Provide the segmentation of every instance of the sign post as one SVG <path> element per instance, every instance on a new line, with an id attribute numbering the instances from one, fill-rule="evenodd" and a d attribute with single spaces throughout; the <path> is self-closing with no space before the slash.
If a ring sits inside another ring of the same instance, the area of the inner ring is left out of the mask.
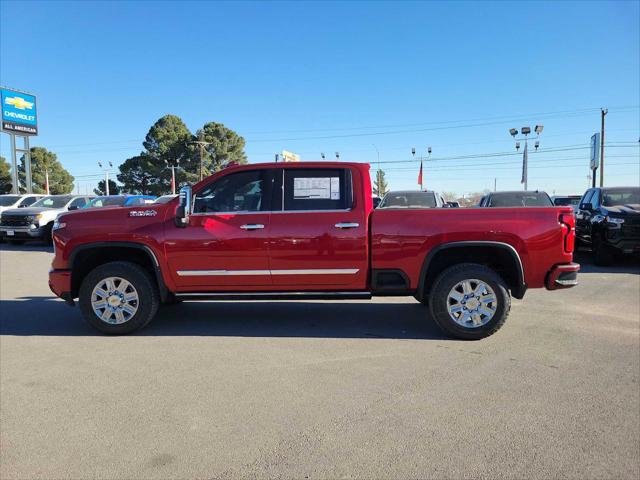
<path id="1" fill-rule="evenodd" d="M 596 133 L 591 137 L 590 148 L 590 167 L 592 171 L 592 188 L 595 188 L 596 184 L 596 172 L 600 165 L 600 152 L 601 148 L 600 143 L 600 133 Z"/>
<path id="2" fill-rule="evenodd" d="M 1 116 L 0 130 L 8 134 L 11 140 L 12 160 L 12 190 L 13 194 L 19 194 L 19 180 L 17 159 L 18 153 L 23 153 L 25 160 L 25 184 L 27 193 L 32 193 L 31 160 L 29 142 L 29 136 L 36 136 L 38 132 L 37 123 L 36 97 L 28 93 L 0 87 L 0 94 Z M 19 149 L 16 143 L 16 137 L 23 137 L 23 146 Z"/>

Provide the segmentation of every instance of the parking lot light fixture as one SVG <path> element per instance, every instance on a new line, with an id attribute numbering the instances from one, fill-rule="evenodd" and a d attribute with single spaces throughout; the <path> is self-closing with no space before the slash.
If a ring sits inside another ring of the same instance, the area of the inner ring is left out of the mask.
<path id="1" fill-rule="evenodd" d="M 509 131 L 512 136 L 514 137 L 518 134 L 518 130 L 514 128 L 511 128 Z"/>
<path id="2" fill-rule="evenodd" d="M 544 127 L 542 126 L 544 125 L 536 125 L 534 130 L 537 135 L 540 135 L 542 132 Z"/>
<path id="3" fill-rule="evenodd" d="M 531 128 L 527 126 L 521 128 L 521 133 L 526 136 L 527 135 L 531 133 Z"/>

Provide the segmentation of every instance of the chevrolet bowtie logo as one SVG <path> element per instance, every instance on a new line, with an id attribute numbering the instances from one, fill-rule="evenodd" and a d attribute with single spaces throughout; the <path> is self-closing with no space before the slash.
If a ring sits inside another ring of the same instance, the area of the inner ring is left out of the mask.
<path id="1" fill-rule="evenodd" d="M 5 99 L 5 103 L 9 105 L 11 105 L 18 109 L 22 110 L 29 109 L 29 110 L 33 108 L 34 103 L 33 102 L 29 102 L 25 100 L 21 97 L 9 97 Z"/>

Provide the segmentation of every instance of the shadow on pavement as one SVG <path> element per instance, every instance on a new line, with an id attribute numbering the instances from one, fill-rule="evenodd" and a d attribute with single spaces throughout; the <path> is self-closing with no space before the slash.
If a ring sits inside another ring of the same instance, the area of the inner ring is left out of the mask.
<path id="1" fill-rule="evenodd" d="M 19 245 L 15 245 L 4 242 L 0 242 L 0 251 L 33 251 L 48 252 L 53 253 L 53 246 L 46 245 L 43 241 L 34 241 L 28 240 L 23 244 Z"/>
<path id="2" fill-rule="evenodd" d="M 177 305 L 162 307 L 150 325 L 136 334 L 140 336 L 213 336 L 268 337 L 349 338 L 426 339 L 447 339 L 431 320 L 427 308 L 418 303 L 376 303 L 362 302 L 187 302 Z M 0 334 L 26 336 L 34 335 L 51 336 L 90 336 L 101 335 L 84 321 L 78 307 L 70 308 L 60 300 L 44 297 L 25 297 L 13 300 L 3 301 L 0 311 Z"/>
<path id="3" fill-rule="evenodd" d="M 595 265 L 592 259 L 590 251 L 580 250 L 574 254 L 574 261 L 581 265 L 581 269 L 580 273 L 614 273 L 633 274 L 640 275 L 640 256 L 636 255 L 627 255 L 616 258 L 614 262 L 610 265 L 604 266 Z"/>

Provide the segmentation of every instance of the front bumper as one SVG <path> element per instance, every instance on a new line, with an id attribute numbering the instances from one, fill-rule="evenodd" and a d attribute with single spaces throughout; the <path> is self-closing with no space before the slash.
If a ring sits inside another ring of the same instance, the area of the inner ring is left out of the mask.
<path id="1" fill-rule="evenodd" d="M 555 265 L 548 273 L 546 279 L 546 289 L 551 290 L 570 288 L 578 284 L 577 275 L 580 269 L 580 265 L 576 263 L 571 263 L 567 264 L 563 264 Z"/>
<path id="2" fill-rule="evenodd" d="M 45 234 L 45 226 L 37 227 L 33 228 L 29 226 L 0 226 L 0 237 L 6 239 L 10 239 L 14 238 L 19 239 L 43 238 Z"/>
<path id="3" fill-rule="evenodd" d="M 71 270 L 65 270 L 51 269 L 49 272 L 49 288 L 55 295 L 65 300 L 68 304 L 73 305 L 73 300 L 71 284 Z"/>

